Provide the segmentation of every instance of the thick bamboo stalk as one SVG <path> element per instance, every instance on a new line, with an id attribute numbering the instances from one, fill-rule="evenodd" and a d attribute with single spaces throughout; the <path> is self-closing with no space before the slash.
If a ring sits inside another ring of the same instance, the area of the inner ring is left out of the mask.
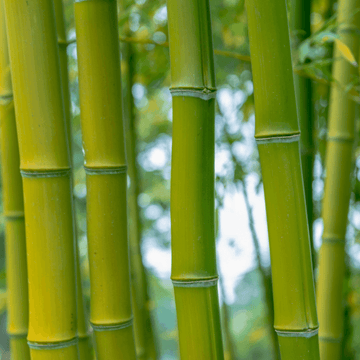
<path id="1" fill-rule="evenodd" d="M 130 261 L 131 267 L 132 299 L 134 315 L 134 326 L 137 360 L 148 359 L 154 360 L 158 358 L 149 307 L 149 302 L 148 287 L 145 270 L 142 262 L 141 251 L 141 226 L 139 216 L 138 202 L 139 190 L 139 183 L 136 159 L 136 140 L 135 123 L 134 102 L 132 92 L 135 58 L 131 44 L 125 44 L 123 53 L 126 63 L 124 105 L 125 103 L 125 127 L 126 149 L 128 168 L 128 174 L 130 178 L 130 185 L 128 189 L 128 205 L 129 227 Z"/>
<path id="2" fill-rule="evenodd" d="M 71 159 L 72 157 L 72 148 L 71 125 L 71 110 L 70 105 L 71 103 L 69 87 L 67 52 L 67 45 L 66 32 L 63 8 L 63 0 L 54 0 L 55 13 L 59 46 L 59 50 L 61 73 L 61 78 L 64 100 L 64 105 L 66 118 L 67 132 L 70 154 Z M 78 246 L 76 240 L 76 267 L 77 275 L 76 279 L 77 285 L 77 318 L 79 345 L 79 350 L 80 360 L 92 359 L 91 344 L 91 340 L 87 323 L 85 317 L 83 296 L 82 289 L 80 263 Z"/>
<path id="3" fill-rule="evenodd" d="M 338 87 L 333 86 L 331 91 L 326 159 L 325 167 L 326 169 L 325 190 L 323 204 L 323 213 L 324 229 L 322 238 L 323 242 L 320 252 L 318 287 L 317 291 L 320 328 L 320 351 L 322 360 L 342 359 L 342 345 L 344 316 L 343 309 L 343 282 L 345 266 L 345 238 L 348 216 L 349 203 L 351 191 L 351 178 L 353 159 L 355 128 L 356 104 L 350 100 L 344 91 L 340 91 Z M 359 44 L 357 33 L 348 29 L 354 29 L 358 24 L 358 17 L 356 12 L 360 4 L 359 0 L 340 0 L 338 4 L 338 34 L 343 42 L 352 50 L 353 54 L 358 54 Z M 339 49 L 335 44 L 333 74 L 334 79 L 344 86 L 352 82 L 357 74 L 357 69 L 341 56 Z"/>
<path id="4" fill-rule="evenodd" d="M 305 191 L 305 196 L 309 229 L 312 258 L 313 265 L 315 268 L 315 251 L 313 243 L 313 202 L 312 193 L 314 153 L 313 126 L 312 86 L 312 80 L 294 73 L 294 81 L 298 116 L 301 133 L 300 142 L 302 171 Z M 290 24 L 296 41 L 292 44 L 296 47 L 303 41 L 311 35 L 311 23 L 310 19 L 311 15 L 311 0 L 291 0 Z"/>
<path id="5" fill-rule="evenodd" d="M 23 179 L 29 288 L 29 328 L 28 341 L 32 360 L 43 360 L 78 359 L 76 302 L 75 261 L 71 185 L 71 172 L 62 93 L 54 8 L 53 2 L 46 0 L 34 0 L 30 2 L 26 0 L 5 0 L 10 55 L 15 101 L 16 119 L 20 153 L 20 166 Z"/>
<path id="6" fill-rule="evenodd" d="M 274 302 L 274 327 L 277 332 L 282 360 L 319 360 L 318 331 L 310 246 L 303 183 L 301 173 L 300 150 L 299 146 L 300 134 L 297 115 L 292 69 L 286 6 L 285 0 L 268 1 L 264 0 L 248 0 L 246 4 L 248 17 L 250 44 L 255 95 L 255 105 L 256 123 L 255 136 L 257 140 L 263 177 L 271 258 Z"/>
<path id="7" fill-rule="evenodd" d="M 27 274 L 26 249 L 23 192 L 20 170 L 20 163 L 12 89 L 6 30 L 4 7 L 1 0 L 0 5 L 0 116 L 1 131 L 0 133 L 1 149 L 2 179 L 4 204 L 3 202 L 5 223 L 6 268 L 7 276 L 7 301 L 8 319 L 7 330 L 10 337 L 11 360 L 30 360 L 30 352 L 27 344 L 28 322 L 29 315 Z"/>
<path id="8" fill-rule="evenodd" d="M 120 61 L 116 0 L 100 1 L 86 0 L 75 2 L 75 13 L 78 53 L 79 79 L 81 119 L 85 157 L 85 168 L 87 175 L 87 217 L 91 296 L 91 312 L 90 317 L 95 336 L 97 357 L 98 360 L 118 358 L 120 353 L 122 359 L 136 359 L 133 331 L 130 290 L 130 276 L 127 235 L 127 205 L 126 201 L 127 181 L 124 136 L 122 117 Z"/>
<path id="9" fill-rule="evenodd" d="M 171 69 L 173 105 L 173 137 L 171 186 L 172 278 L 174 289 L 179 333 L 180 355 L 182 359 L 201 359 L 212 360 L 224 358 L 220 321 L 217 285 L 218 276 L 216 266 L 214 188 L 214 145 L 215 77 L 213 57 L 210 6 L 208 0 L 167 0 L 168 9 Z"/>

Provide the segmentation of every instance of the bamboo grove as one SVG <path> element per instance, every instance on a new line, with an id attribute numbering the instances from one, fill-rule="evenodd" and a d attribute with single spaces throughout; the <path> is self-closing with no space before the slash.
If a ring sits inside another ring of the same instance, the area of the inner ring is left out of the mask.
<path id="1" fill-rule="evenodd" d="M 161 76 L 146 84 L 160 92 L 163 81 L 171 100 L 171 172 L 165 180 L 169 181 L 171 236 L 171 280 L 176 318 L 177 357 L 183 359 L 240 360 L 235 336 L 241 336 L 249 321 L 243 319 L 239 331 L 234 331 L 235 316 L 226 302 L 226 287 L 217 263 L 222 230 L 220 208 L 225 202 L 219 194 L 220 175 L 215 164 L 221 119 L 232 116 L 222 104 L 223 84 L 215 85 L 227 69 L 221 68 L 217 55 L 251 66 L 251 79 L 246 82 L 255 120 L 254 133 L 259 182 L 264 192 L 271 270 L 271 287 L 258 236 L 257 216 L 244 170 L 252 161 L 239 160 L 233 149 L 243 136 L 239 129 L 250 122 L 235 115 L 238 128 L 234 132 L 225 127 L 223 138 L 232 152 L 227 161 L 236 164 L 230 183 L 240 184 L 253 245 L 267 315 L 261 317 L 268 341 L 267 359 L 298 360 L 327 360 L 356 359 L 347 355 L 349 323 L 356 322 L 343 307 L 352 300 L 343 290 L 347 285 L 353 292 L 348 258 L 353 259 L 347 240 L 355 242 L 348 222 L 355 210 L 350 199 L 357 199 L 355 171 L 358 133 L 360 0 L 241 0 L 232 2 L 246 10 L 233 24 L 226 24 L 223 41 L 231 44 L 229 31 L 242 32 L 241 38 L 250 55 L 214 48 L 219 43 L 218 32 L 219 25 L 213 11 L 230 5 L 231 1 L 205 0 L 159 0 L 160 11 L 144 17 L 162 25 L 169 32 L 162 41 L 152 39 L 133 35 L 144 28 L 133 26 L 146 0 L 0 0 L 0 116 L 1 168 L 6 267 L 7 332 L 12 360 L 164 359 L 159 343 L 170 334 L 160 336 L 156 318 L 154 279 L 145 265 L 148 261 L 143 239 L 151 232 L 146 226 L 145 185 L 163 195 L 141 169 L 146 147 L 141 137 L 150 136 L 153 126 L 145 123 L 137 87 L 144 78 L 139 48 L 144 49 L 149 73 L 162 65 L 152 58 L 151 51 L 161 47 L 166 54 Z M 324 188 L 320 211 L 316 203 L 315 172 L 323 165 Z M 77 179 L 82 172 L 86 184 L 83 209 L 77 205 Z M 321 248 L 316 244 L 317 210 L 321 214 L 323 225 Z M 316 28 L 314 12 L 323 10 L 323 24 Z M 79 102 L 79 131 L 74 135 L 77 113 L 74 98 Z M 159 106 L 151 109 L 154 125 L 160 118 Z M 327 103 L 325 115 L 319 115 L 319 98 Z M 86 256 L 81 245 L 80 232 L 86 233 Z M 70 9 L 74 28 L 69 30 L 66 18 Z M 77 220 L 80 211 L 85 215 L 86 225 Z M 328 134 L 318 141 L 317 128 Z M 329 59 L 322 62 L 316 59 L 326 53 Z M 69 61 L 72 50 L 76 65 Z M 247 106 L 245 99 L 236 111 Z M 79 133 L 81 146 L 75 140 Z"/>

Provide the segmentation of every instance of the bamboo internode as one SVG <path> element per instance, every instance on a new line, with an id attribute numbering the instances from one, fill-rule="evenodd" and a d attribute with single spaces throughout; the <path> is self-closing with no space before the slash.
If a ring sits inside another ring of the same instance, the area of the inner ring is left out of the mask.
<path id="1" fill-rule="evenodd" d="M 351 190 L 351 177 L 353 165 L 355 130 L 356 104 L 348 98 L 346 93 L 333 85 L 331 89 L 327 146 L 325 169 L 326 167 L 326 174 L 323 207 L 323 216 L 324 226 L 319 261 L 319 274 L 317 291 L 320 328 L 319 330 L 321 358 L 325 360 L 338 360 L 342 358 L 343 318 L 344 314 L 343 304 L 343 283 L 345 267 L 345 239 Z M 348 30 L 356 28 L 359 24 L 359 17 L 358 13 L 360 2 L 356 0 L 341 0 L 338 4 L 338 34 L 342 42 L 346 44 L 355 55 L 359 53 L 359 40 L 356 33 Z M 357 69 L 345 59 L 341 55 L 338 45 L 336 43 L 334 53 L 333 77 L 336 81 L 345 86 L 353 81 L 357 74 Z"/>
<path id="2" fill-rule="evenodd" d="M 174 287 L 179 334 L 180 354 L 182 359 L 223 359 L 223 346 L 221 336 L 217 283 L 215 240 L 214 179 L 214 149 L 215 145 L 214 128 L 215 95 L 216 93 L 209 0 L 194 1 L 190 0 L 167 0 L 170 44 L 170 56 L 172 85 L 170 90 L 173 97 L 173 136 L 171 186 L 172 278 Z"/>
<path id="3" fill-rule="evenodd" d="M 79 79 L 81 120 L 83 139 L 87 188 L 87 217 L 91 296 L 91 311 L 90 318 L 94 331 L 96 344 L 97 360 L 116 359 L 121 353 L 122 359 L 136 359 L 133 331 L 130 290 L 130 276 L 127 234 L 127 205 L 126 201 L 127 181 L 127 173 L 122 115 L 120 69 L 120 54 L 118 36 L 117 7 L 116 0 L 100 1 L 87 0 L 75 2 L 75 13 L 78 53 Z"/>
<path id="4" fill-rule="evenodd" d="M 303 183 L 301 174 L 300 151 L 299 144 L 300 136 L 297 115 L 294 89 L 287 17 L 286 4 L 284 0 L 274 1 L 252 0 L 246 2 L 247 8 L 255 97 L 255 105 L 256 121 L 255 136 L 257 140 L 264 184 L 265 198 L 269 237 L 272 272 L 275 319 L 273 323 L 278 336 L 282 360 L 319 359 L 316 310 L 310 246 Z"/>
<path id="5" fill-rule="evenodd" d="M 78 359 L 74 240 L 71 187 L 71 172 L 61 84 L 59 57 L 53 1 L 35 0 L 30 2 L 25 0 L 5 0 L 10 55 L 15 103 L 17 129 L 19 140 L 21 173 L 23 177 L 29 290 L 29 327 L 28 340 L 32 360 Z"/>
<path id="6" fill-rule="evenodd" d="M 30 360 L 30 354 L 26 339 L 28 331 L 28 317 L 29 319 L 26 249 L 24 214 L 23 191 L 20 171 L 18 142 L 16 130 L 16 125 L 11 79 L 4 11 L 3 3 L 1 0 L 0 6 L 0 116 L 1 130 L 0 134 L 1 146 L 2 181 L 3 188 L 5 227 L 6 261 L 7 285 L 8 333 L 10 337 L 11 360 Z"/>

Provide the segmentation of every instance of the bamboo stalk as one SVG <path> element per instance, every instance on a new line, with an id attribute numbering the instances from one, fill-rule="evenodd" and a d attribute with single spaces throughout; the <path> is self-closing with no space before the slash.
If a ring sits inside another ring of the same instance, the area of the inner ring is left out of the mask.
<path id="1" fill-rule="evenodd" d="M 125 103 L 125 127 L 126 149 L 128 168 L 128 172 L 130 179 L 130 185 L 128 189 L 128 205 L 129 227 L 130 260 L 131 266 L 132 299 L 134 315 L 134 328 L 137 360 L 150 359 L 154 360 L 158 358 L 149 308 L 149 300 L 147 279 L 141 256 L 141 227 L 137 200 L 139 195 L 139 183 L 136 159 L 136 141 L 135 122 L 134 103 L 132 91 L 134 72 L 135 56 L 131 44 L 126 44 L 123 54 L 126 63 L 124 105 Z"/>
<path id="2" fill-rule="evenodd" d="M 209 0 L 167 0 L 170 44 L 170 58 L 172 85 L 171 90 L 173 101 L 173 135 L 171 189 L 172 277 L 174 288 L 179 334 L 180 355 L 182 359 L 224 359 L 220 320 L 217 281 L 215 237 L 214 178 L 214 144 L 215 78 Z"/>
<path id="3" fill-rule="evenodd" d="M 64 17 L 63 0 L 54 0 L 55 13 L 56 19 L 57 31 L 59 47 L 60 64 L 61 70 L 61 78 L 64 100 L 64 105 L 66 118 L 67 132 L 70 154 L 71 159 L 72 157 L 72 147 L 71 124 L 71 109 L 70 105 L 71 103 L 69 87 L 68 67 L 67 56 L 67 45 L 65 22 Z M 76 279 L 77 293 L 77 320 L 79 344 L 79 354 L 80 360 L 92 359 L 91 344 L 91 340 L 87 323 L 85 317 L 83 295 L 82 291 L 80 261 L 78 245 L 76 240 L 76 267 L 77 275 Z M 75 202 L 74 197 L 72 202 Z"/>
<path id="4" fill-rule="evenodd" d="M 264 295 L 266 306 L 266 310 L 268 317 L 269 321 L 269 325 L 272 326 L 274 319 L 274 311 L 273 294 L 271 284 L 271 279 L 270 272 L 265 269 L 262 263 L 261 253 L 259 241 L 256 231 L 255 226 L 253 213 L 253 209 L 250 204 L 247 190 L 245 181 L 241 181 L 245 204 L 249 220 L 249 226 L 255 250 L 256 255 L 256 259 L 257 265 L 259 270 L 264 291 Z M 270 337 L 273 349 L 274 360 L 279 360 L 279 346 L 276 333 L 272 327 L 270 330 Z"/>
<path id="5" fill-rule="evenodd" d="M 300 137 L 295 98 L 287 18 L 286 4 L 285 0 L 270 1 L 262 0 L 246 0 L 255 95 L 256 130 L 255 135 L 258 145 L 264 185 L 272 271 L 274 306 L 274 327 L 277 332 L 282 360 L 319 360 L 318 332 L 310 246 L 301 168 L 299 143 Z"/>
<path id="6" fill-rule="evenodd" d="M 1 147 L 2 180 L 4 204 L 6 260 L 7 286 L 7 302 L 8 320 L 7 329 L 10 339 L 11 360 L 30 360 L 30 353 L 26 339 L 28 331 L 28 320 L 29 316 L 26 251 L 23 193 L 22 182 L 20 172 L 20 166 L 18 142 L 16 128 L 14 105 L 12 91 L 10 67 L 3 2 L 0 1 L 0 114 L 1 131 L 0 133 Z"/>
<path id="7" fill-rule="evenodd" d="M 318 287 L 318 307 L 320 326 L 320 346 L 321 358 L 325 360 L 342 358 L 343 318 L 343 282 L 345 267 L 345 239 L 351 190 L 351 176 L 353 163 L 356 109 L 356 104 L 347 97 L 345 93 L 333 86 L 331 90 L 331 97 L 329 114 L 327 147 L 325 168 L 326 168 L 325 190 L 323 204 L 323 213 L 324 229 L 322 238 L 323 242 L 320 252 Z M 359 21 L 356 12 L 360 4 L 359 0 L 340 0 L 338 4 L 338 34 L 341 40 L 351 49 L 354 54 L 359 54 L 359 42 L 356 34 L 345 30 L 358 26 Z M 357 73 L 356 68 L 342 58 L 339 48 L 335 44 L 334 56 L 336 60 L 333 65 L 333 77 L 342 84 L 347 84 L 354 79 Z"/>
<path id="8" fill-rule="evenodd" d="M 76 304 L 75 259 L 71 187 L 71 174 L 61 84 L 59 59 L 53 2 L 46 0 L 34 0 L 30 2 L 26 0 L 5 0 L 5 5 L 14 93 L 16 100 L 15 107 L 20 153 L 20 166 L 23 179 L 29 290 L 29 328 L 28 341 L 32 360 L 43 360 L 78 359 L 76 321 Z"/>
<path id="9" fill-rule="evenodd" d="M 75 18 L 77 38 L 81 119 L 85 157 L 85 164 L 87 188 L 87 216 L 91 296 L 91 312 L 90 317 L 95 336 L 97 359 L 117 359 L 121 353 L 122 359 L 136 359 L 135 351 L 130 294 L 130 276 L 127 235 L 127 205 L 126 201 L 127 179 L 121 97 L 120 62 L 116 0 L 102 1 L 84 0 L 75 2 Z"/>
<path id="10" fill-rule="evenodd" d="M 315 254 L 315 249 L 313 243 L 313 222 L 314 218 L 312 193 L 314 154 L 313 125 L 312 87 L 312 80 L 301 76 L 295 73 L 294 78 L 295 91 L 297 106 L 297 110 L 301 134 L 300 140 L 301 144 L 301 160 L 306 202 L 307 215 L 310 233 L 310 239 L 313 267 L 316 263 Z M 296 39 L 294 46 L 296 48 L 303 41 L 311 35 L 311 0 L 292 0 L 291 4 L 290 23 Z"/>

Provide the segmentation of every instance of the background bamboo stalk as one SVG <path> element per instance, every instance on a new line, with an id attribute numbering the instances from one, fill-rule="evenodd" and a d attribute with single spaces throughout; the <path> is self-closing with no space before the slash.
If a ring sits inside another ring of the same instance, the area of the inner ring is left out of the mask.
<path id="1" fill-rule="evenodd" d="M 87 217 L 91 295 L 91 312 L 90 317 L 95 336 L 97 359 L 117 359 L 121 353 L 122 359 L 136 359 L 135 351 L 130 294 L 130 276 L 127 235 L 127 205 L 126 201 L 127 181 L 124 135 L 122 116 L 120 58 L 116 0 L 102 1 L 75 1 L 75 18 L 77 38 L 81 119 L 83 139 L 87 188 Z"/>
<path id="2" fill-rule="evenodd" d="M 274 309 L 273 296 L 270 271 L 264 268 L 262 261 L 259 241 L 255 227 L 253 212 L 253 208 L 250 204 L 248 194 L 246 187 L 245 180 L 242 183 L 242 189 L 244 197 L 247 212 L 249 220 L 249 226 L 251 233 L 256 255 L 256 260 L 258 268 L 260 272 L 262 285 L 264 290 L 264 295 L 266 306 L 266 311 L 268 316 L 270 327 L 274 322 Z M 271 341 L 273 348 L 274 359 L 279 359 L 279 346 L 277 338 L 276 333 L 272 327 L 270 330 L 270 335 Z"/>
<path id="3" fill-rule="evenodd" d="M 71 171 L 63 102 L 54 8 L 53 2 L 46 0 L 35 0 L 31 2 L 24 0 L 12 1 L 6 0 L 5 5 L 14 93 L 16 100 L 15 107 L 20 153 L 20 165 L 23 178 L 29 291 L 29 329 L 28 340 L 32 360 L 43 360 L 78 359 L 77 334 L 75 267 L 75 257 L 71 187 Z"/>
<path id="4" fill-rule="evenodd" d="M 334 86 L 331 89 L 331 97 L 329 113 L 327 146 L 325 167 L 326 173 L 323 207 L 323 213 L 324 229 L 322 238 L 323 242 L 320 250 L 318 288 L 318 307 L 320 326 L 320 346 L 321 358 L 325 360 L 342 358 L 343 318 L 343 282 L 345 267 L 345 238 L 348 216 L 349 203 L 351 191 L 351 177 L 353 162 L 353 155 L 355 131 L 355 120 L 356 104 L 348 98 L 347 93 Z M 359 24 L 357 11 L 360 4 L 358 0 L 340 0 L 338 4 L 338 34 L 341 40 L 352 50 L 353 54 L 358 54 L 359 48 L 359 42 L 354 30 Z M 333 71 L 333 78 L 344 86 L 352 82 L 356 75 L 356 68 L 343 58 L 337 45 L 335 43 Z"/>
<path id="5" fill-rule="evenodd" d="M 30 360 L 30 354 L 26 339 L 28 331 L 28 321 L 29 317 L 26 250 L 23 192 L 20 170 L 20 163 L 13 97 L 6 31 L 5 16 L 3 2 L 0 1 L 0 118 L 1 129 L 0 133 L 1 149 L 2 179 L 4 204 L 6 259 L 7 289 L 8 333 L 10 337 L 11 360 Z"/>
<path id="6" fill-rule="evenodd" d="M 130 185 L 128 191 L 129 240 L 132 287 L 132 300 L 134 316 L 134 329 L 137 358 L 140 360 L 145 359 L 157 359 L 156 343 L 154 337 L 149 306 L 150 301 L 148 293 L 148 287 L 146 275 L 141 256 L 141 226 L 139 216 L 138 202 L 139 190 L 139 182 L 136 161 L 136 139 L 135 124 L 134 101 L 132 94 L 134 72 L 135 56 L 131 44 L 124 44 L 123 49 L 123 57 L 125 60 L 125 78 L 124 93 L 126 150 L 128 169 L 128 173 L 130 180 Z"/>
<path id="7" fill-rule="evenodd" d="M 292 69 L 286 5 L 285 0 L 274 1 L 258 0 L 246 1 L 255 96 L 255 111 L 256 115 L 255 136 L 257 140 L 263 177 L 271 259 L 275 318 L 274 327 L 277 332 L 282 360 L 319 359 L 318 337 L 317 333 L 318 325 L 316 313 L 314 288 L 309 237 L 303 183 L 301 173 L 300 150 L 299 146 L 300 134 L 298 123 Z"/>
<path id="8" fill-rule="evenodd" d="M 215 238 L 214 177 L 214 156 L 215 74 L 214 69 L 210 9 L 209 0 L 167 0 L 170 47 L 170 57 L 173 104 L 173 127 L 171 189 L 172 280 L 174 287 L 179 334 L 180 355 L 182 359 L 224 359 L 221 335 L 217 281 Z"/>
<path id="9" fill-rule="evenodd" d="M 294 81 L 297 106 L 297 111 L 301 134 L 300 140 L 301 146 L 301 160 L 306 202 L 307 215 L 309 227 L 310 241 L 312 253 L 312 262 L 315 269 L 316 255 L 313 243 L 313 223 L 314 219 L 313 208 L 313 190 L 312 186 L 313 180 L 314 149 L 313 130 L 313 115 L 312 92 L 312 80 L 294 73 Z M 311 0 L 291 0 L 290 22 L 293 32 L 294 42 L 293 47 L 298 48 L 299 44 L 311 35 Z"/>
<path id="10" fill-rule="evenodd" d="M 63 0 L 54 0 L 55 13 L 56 19 L 57 31 L 59 47 L 59 52 L 61 72 L 61 80 L 63 92 L 65 113 L 66 118 L 67 132 L 70 154 L 70 158 L 72 158 L 72 147 L 71 124 L 71 103 L 69 87 L 67 49 L 66 29 L 64 17 Z M 89 330 L 85 316 L 82 287 L 80 263 L 79 252 L 77 241 L 76 242 L 76 267 L 77 275 L 76 279 L 77 293 L 77 320 L 79 344 L 79 352 L 80 360 L 92 359 L 91 338 L 89 334 Z M 75 227 L 76 229 L 75 218 L 74 220 Z M 75 199 L 73 199 L 74 204 Z"/>

